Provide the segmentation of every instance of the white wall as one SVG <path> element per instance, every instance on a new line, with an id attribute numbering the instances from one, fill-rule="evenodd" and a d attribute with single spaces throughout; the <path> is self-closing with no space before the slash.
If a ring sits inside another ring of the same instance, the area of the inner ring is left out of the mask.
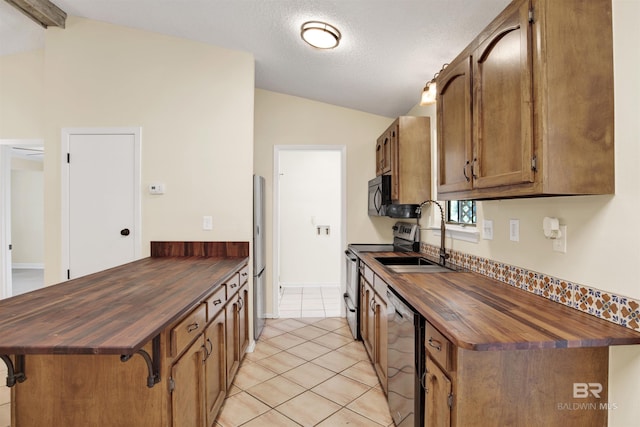
<path id="1" fill-rule="evenodd" d="M 640 178 L 637 165 L 640 158 L 640 81 L 640 51 L 636 42 L 640 39 L 640 1 L 613 0 L 615 107 L 616 195 L 490 201 L 478 202 L 478 224 L 484 219 L 492 219 L 494 223 L 494 240 L 482 240 L 477 244 L 447 239 L 448 248 L 537 271 L 576 283 L 596 288 L 614 294 L 640 299 L 640 245 L 640 230 L 637 226 L 637 214 L 640 210 Z M 610 349 L 610 366 L 609 403 L 617 403 L 617 409 L 610 411 L 610 427 L 636 426 L 640 415 L 640 346 L 618 347 Z M 544 216 L 559 217 L 561 224 L 568 225 L 568 249 L 566 254 L 552 252 L 552 243 L 542 235 L 542 221 Z M 510 242 L 508 231 L 510 218 L 520 219 L 520 242 Z M 435 124 L 435 107 L 414 107 L 409 114 L 430 116 Z M 430 232 L 423 233 L 423 241 L 438 246 L 440 240 Z M 423 227 L 429 224 L 429 217 L 421 219 Z"/>
<path id="2" fill-rule="evenodd" d="M 44 266 L 44 175 L 42 162 L 13 158 L 12 162 L 11 179 L 11 209 L 12 262 L 14 266 L 22 267 L 26 264 L 32 267 Z"/>
<path id="3" fill-rule="evenodd" d="M 348 243 L 365 243 L 388 242 L 392 238 L 391 227 L 395 221 L 388 218 L 368 218 L 367 213 L 367 181 L 375 176 L 375 139 L 386 129 L 393 119 L 344 108 L 283 94 L 257 89 L 255 99 L 255 112 L 254 173 L 265 177 L 266 185 L 266 200 L 267 248 L 271 248 L 273 241 L 273 179 L 273 153 L 275 145 L 345 145 L 347 154 L 347 221 L 346 226 Z M 267 308 L 272 306 L 272 276 L 267 274 Z M 272 250 L 267 250 L 266 268 L 273 272 Z"/>
<path id="4" fill-rule="evenodd" d="M 109 127 L 142 126 L 142 256 L 148 256 L 150 240 L 175 240 L 250 241 L 252 225 L 252 189 L 254 62 L 251 54 L 223 49 L 200 43 L 70 16 L 65 29 L 47 29 L 44 68 L 45 91 L 44 102 L 45 173 L 46 239 L 46 284 L 60 280 L 60 133 L 62 127 Z M 145 188 L 152 182 L 163 182 L 167 188 L 164 196 L 150 196 Z M 213 216 L 213 231 L 202 231 L 202 215 Z"/>

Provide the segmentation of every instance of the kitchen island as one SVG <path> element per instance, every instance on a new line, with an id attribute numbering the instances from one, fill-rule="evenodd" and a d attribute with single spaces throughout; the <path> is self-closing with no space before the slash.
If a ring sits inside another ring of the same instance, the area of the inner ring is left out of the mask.
<path id="1" fill-rule="evenodd" d="M 382 257 L 429 257 L 422 253 L 363 252 L 358 254 L 363 265 L 363 282 L 375 291 L 386 286 L 392 289 L 424 318 L 424 335 L 422 344 L 426 367 L 421 383 L 424 390 L 425 425 L 468 426 L 504 425 L 585 426 L 602 426 L 607 424 L 608 410 L 616 408 L 616 402 L 608 401 L 608 346 L 640 344 L 640 333 L 598 318 L 479 274 L 464 270 L 421 273 L 395 273 L 376 259 Z M 382 317 L 373 331 L 387 330 Z M 376 337 L 373 342 L 385 342 L 384 337 Z"/>
<path id="2" fill-rule="evenodd" d="M 211 425 L 226 393 L 227 381 L 233 377 L 248 343 L 247 304 L 248 242 L 152 242 L 151 257 L 15 297 L 0 301 L 0 354 L 8 367 L 7 385 L 12 386 L 12 426 L 156 426 Z"/>

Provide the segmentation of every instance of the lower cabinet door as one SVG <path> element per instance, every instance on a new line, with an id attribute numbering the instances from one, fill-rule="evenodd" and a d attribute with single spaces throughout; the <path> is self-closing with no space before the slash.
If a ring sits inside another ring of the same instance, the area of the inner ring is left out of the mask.
<path id="1" fill-rule="evenodd" d="M 205 389 L 204 378 L 204 361 L 207 353 L 204 343 L 204 338 L 201 337 L 197 339 L 172 367 L 170 382 L 171 380 L 172 427 L 197 427 L 206 425 L 205 421 L 204 398 Z"/>
<path id="2" fill-rule="evenodd" d="M 219 411 L 225 399 L 227 386 L 226 379 L 225 323 L 225 311 L 221 310 L 207 328 L 205 332 L 205 349 L 207 353 L 205 365 L 205 379 L 207 418 L 207 426 L 211 427 L 215 425 L 215 421 Z"/>
<path id="3" fill-rule="evenodd" d="M 238 303 L 239 341 L 240 348 L 239 355 L 241 360 L 249 344 L 249 294 L 248 287 L 245 283 L 239 291 Z"/>
<path id="4" fill-rule="evenodd" d="M 226 348 L 226 376 L 227 390 L 230 388 L 239 366 L 240 355 L 239 352 L 239 311 L 238 313 L 239 302 L 237 294 L 228 300 L 226 308 L 225 346 Z"/>
<path id="5" fill-rule="evenodd" d="M 387 385 L 387 369 L 388 365 L 387 352 L 388 348 L 387 325 L 387 303 L 381 298 L 377 298 L 375 306 L 376 307 L 375 318 L 376 327 L 375 348 L 376 357 L 374 366 L 384 392 L 386 395 L 388 390 Z"/>
<path id="6" fill-rule="evenodd" d="M 426 357 L 426 376 L 425 405 L 425 427 L 450 427 L 451 423 L 451 399 L 452 387 L 449 379 L 430 357 Z"/>

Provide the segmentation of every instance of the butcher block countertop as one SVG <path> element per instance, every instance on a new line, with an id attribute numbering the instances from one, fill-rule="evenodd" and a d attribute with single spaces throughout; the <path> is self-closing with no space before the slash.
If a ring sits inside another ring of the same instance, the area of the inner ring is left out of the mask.
<path id="1" fill-rule="evenodd" d="M 396 252 L 361 252 L 357 256 L 445 336 L 460 348 L 471 350 L 506 350 L 579 347 L 602 347 L 616 345 L 640 344 L 640 333 L 579 311 L 479 274 L 466 271 L 435 273 L 421 273 L 401 274 L 392 272 L 377 261 L 376 257 L 396 257 L 404 254 Z M 431 259 L 423 254 L 403 253 L 407 256 L 420 256 Z"/>
<path id="2" fill-rule="evenodd" d="M 109 354 L 132 355 L 203 299 L 216 285 L 220 285 L 249 260 L 246 257 L 163 256 L 143 259 L 32 292 L 0 301 L 0 354 L 24 355 L 29 354 Z"/>

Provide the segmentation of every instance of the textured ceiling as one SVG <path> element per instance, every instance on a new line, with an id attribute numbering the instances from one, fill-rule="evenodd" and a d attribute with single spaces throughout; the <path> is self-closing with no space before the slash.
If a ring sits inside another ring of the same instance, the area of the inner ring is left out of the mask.
<path id="1" fill-rule="evenodd" d="M 256 67 L 256 87 L 390 117 L 404 114 L 417 104 L 422 86 L 441 68 L 442 64 L 452 60 L 511 0 L 52 0 L 68 14 L 181 37 L 231 49 L 254 53 Z M 44 30 L 0 0 L 0 55 L 41 47 L 44 43 Z M 316 50 L 304 43 L 299 37 L 300 25 L 307 20 L 324 20 L 338 27 L 343 36 L 338 48 L 330 51 Z"/>

